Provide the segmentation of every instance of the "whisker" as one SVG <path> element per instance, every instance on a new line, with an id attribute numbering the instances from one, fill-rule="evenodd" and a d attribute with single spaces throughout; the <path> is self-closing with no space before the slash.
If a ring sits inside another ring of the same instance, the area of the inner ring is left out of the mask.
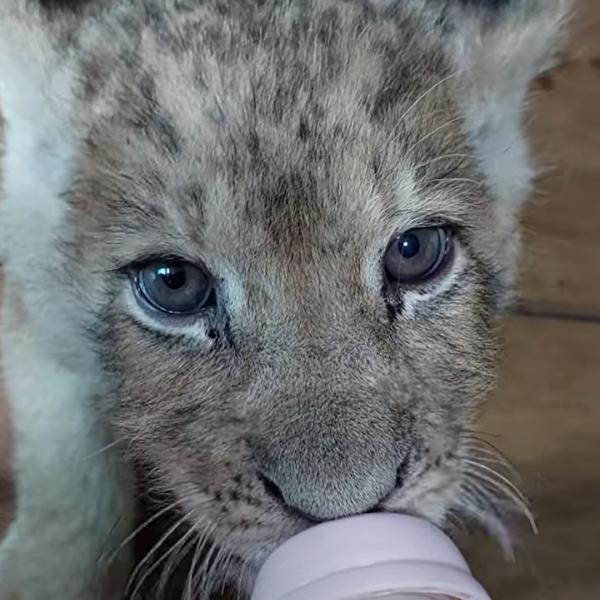
<path id="1" fill-rule="evenodd" d="M 424 100 L 439 87 L 451 79 L 457 76 L 458 72 L 455 72 L 442 78 L 432 85 L 424 93 L 420 94 L 398 119 L 396 124 L 387 139 L 385 145 L 387 147 L 394 140 L 399 129 L 404 123 L 405 120 L 413 110 L 415 110 L 423 100 Z"/>
<path id="2" fill-rule="evenodd" d="M 500 462 L 520 480 L 520 476 L 518 470 L 512 462 L 502 451 L 489 441 L 475 437 L 474 433 L 463 446 L 464 448 L 477 451 L 487 455 Z"/>
<path id="3" fill-rule="evenodd" d="M 140 525 L 122 541 L 120 543 L 115 552 L 119 551 L 126 545 L 130 542 L 140 533 L 147 527 L 155 521 L 161 516 L 170 510 L 174 509 L 180 504 L 181 500 L 177 500 L 161 508 L 158 512 L 154 513 Z"/>
<path id="4" fill-rule="evenodd" d="M 248 572 L 250 571 L 250 565 L 247 561 L 243 561 L 240 570 L 236 585 L 236 592 L 237 598 L 243 598 L 243 590 L 247 589 L 247 585 L 246 580 L 248 576 Z"/>
<path id="5" fill-rule="evenodd" d="M 509 462 L 506 456 L 502 453 L 490 447 L 486 444 L 479 440 L 475 439 L 470 439 L 463 443 L 462 448 L 470 450 L 474 449 L 487 454 L 503 460 Z"/>
<path id="6" fill-rule="evenodd" d="M 446 76 L 441 79 L 434 84 L 426 91 L 416 98 L 410 107 L 400 116 L 399 120 L 402 121 L 414 110 L 419 106 L 419 104 L 439 87 L 453 78 L 457 77 L 458 72 L 453 72 Z"/>
<path id="7" fill-rule="evenodd" d="M 470 157 L 470 155 L 463 153 L 454 153 L 452 154 L 447 154 L 435 157 L 427 161 L 418 164 L 413 167 L 416 169 L 420 169 L 425 168 L 436 162 L 453 158 L 466 159 Z"/>
<path id="8" fill-rule="evenodd" d="M 168 539 L 177 529 L 183 525 L 190 514 L 188 513 L 176 521 L 159 539 L 139 562 L 131 574 L 126 589 L 126 595 L 128 593 L 144 567 L 151 559 L 154 554 Z M 141 585 L 141 582 L 147 578 L 148 572 L 136 586 L 131 597 L 134 598 Z"/>
<path id="9" fill-rule="evenodd" d="M 122 437 L 111 442 L 107 444 L 99 449 L 88 454 L 83 457 L 84 461 L 98 456 L 114 447 L 128 439 L 126 437 Z"/>
<path id="10" fill-rule="evenodd" d="M 487 489 L 475 483 L 471 482 L 469 490 L 463 487 L 461 498 L 466 499 L 469 503 L 461 502 L 460 507 L 466 514 L 474 520 L 498 541 L 507 559 L 514 560 L 514 551 L 511 536 L 498 511 L 495 498 L 490 498 Z"/>
<path id="11" fill-rule="evenodd" d="M 422 143 L 428 139 L 432 137 L 444 129 L 457 122 L 461 121 L 463 117 L 455 117 L 447 121 L 442 125 L 439 126 L 422 137 L 416 142 L 407 150 L 407 154 L 410 155 L 414 149 L 418 147 Z"/>
<path id="12" fill-rule="evenodd" d="M 145 570 L 144 574 L 140 579 L 132 596 L 134 599 L 136 591 L 141 588 L 146 579 L 164 562 L 168 560 L 170 556 L 184 545 L 191 539 L 193 539 L 193 535 L 195 532 L 194 528 L 189 528 L 182 537 L 167 550 L 153 563 L 151 567 Z M 162 579 L 162 573 L 161 575 L 161 581 Z"/>
<path id="13" fill-rule="evenodd" d="M 504 456 L 504 453 L 492 442 L 488 439 L 485 438 L 490 437 L 496 440 L 499 436 L 498 435 L 491 433 L 479 431 L 471 431 L 471 439 L 479 444 L 487 447 L 500 455 Z M 481 437 L 485 435 L 487 437 Z"/>
<path id="14" fill-rule="evenodd" d="M 200 538 L 198 543 L 195 549 L 188 575 L 186 579 L 186 587 L 184 597 L 192 600 L 194 591 L 196 587 L 196 582 L 201 583 L 201 578 L 204 571 L 204 565 L 209 558 L 215 547 L 214 544 L 210 547 L 206 555 L 199 566 L 198 564 L 202 554 L 209 543 L 211 543 L 211 537 L 216 529 L 216 525 L 213 525 L 205 530 Z"/>
<path id="15" fill-rule="evenodd" d="M 214 555 L 218 550 L 217 544 L 212 544 L 208 549 L 199 567 L 189 570 L 192 575 L 191 579 L 188 579 L 188 589 L 189 599 L 192 600 L 193 596 L 193 591 L 198 588 L 208 597 L 211 591 L 210 586 L 208 590 L 204 586 L 209 584 L 208 577 L 210 570 L 210 565 Z M 208 537 L 206 541 L 210 541 Z"/>
<path id="16" fill-rule="evenodd" d="M 483 182 L 479 181 L 469 178 L 459 178 L 444 177 L 440 178 L 434 178 L 427 181 L 427 183 L 466 183 L 471 184 L 478 188 L 483 186 Z"/>
<path id="17" fill-rule="evenodd" d="M 444 518 L 452 528 L 462 533 L 466 533 L 466 529 L 465 525 L 459 515 L 455 514 L 452 510 L 448 510 L 445 515 Z"/>
<path id="18" fill-rule="evenodd" d="M 223 562 L 222 570 L 223 572 L 221 585 L 219 589 L 219 594 L 224 594 L 226 586 L 229 579 L 229 574 L 233 563 L 235 558 L 234 554 L 230 550 L 227 554 L 226 558 Z"/>
<path id="19" fill-rule="evenodd" d="M 164 507 L 152 515 L 125 538 L 114 548 L 108 551 L 99 559 L 103 561 L 112 562 L 121 550 L 146 528 L 167 511 L 171 510 L 177 506 L 180 501 L 178 500 Z"/>
<path id="20" fill-rule="evenodd" d="M 522 491 L 511 481 L 506 477 L 499 473 L 494 469 L 483 464 L 477 461 L 468 459 L 464 459 L 464 462 L 476 468 L 482 469 L 494 477 L 498 478 L 517 494 L 517 496 L 527 503 L 528 499 L 524 495 Z"/>
<path id="21" fill-rule="evenodd" d="M 216 555 L 211 562 L 207 567 L 205 574 L 206 581 L 210 583 L 211 591 L 216 590 L 216 578 L 224 556 L 226 556 L 227 551 L 225 549 L 223 545 L 222 545 L 217 548 Z"/>
<path id="22" fill-rule="evenodd" d="M 186 584 L 184 593 L 183 597 L 188 600 L 192 600 L 191 590 L 192 588 L 190 581 L 196 568 L 196 563 L 198 559 L 201 549 L 203 542 L 203 537 L 199 537 L 197 540 L 196 545 L 194 550 L 191 564 L 186 579 Z"/>
<path id="23" fill-rule="evenodd" d="M 515 506 L 519 508 L 526 516 L 529 514 L 529 509 L 527 500 L 514 492 L 508 487 L 486 474 L 478 471 L 470 471 L 465 474 L 471 478 L 479 481 L 489 495 L 494 491 L 503 495 L 504 498 L 513 502 Z M 499 498 L 496 494 L 494 497 Z M 486 486 L 483 484 L 489 484 Z"/>
<path id="24" fill-rule="evenodd" d="M 507 486 L 503 485 L 498 481 L 484 473 L 471 471 L 466 474 L 486 482 L 495 488 L 499 492 L 503 493 L 508 498 L 512 500 L 516 506 L 520 509 L 522 513 L 527 519 L 534 533 L 538 534 L 538 531 L 535 519 L 526 501 L 512 491 L 512 489 Z"/>
<path id="25" fill-rule="evenodd" d="M 516 469 L 507 458 L 483 446 L 464 444 L 463 449 L 467 451 L 464 454 L 465 457 L 474 457 L 472 456 L 485 457 L 489 462 L 490 460 L 511 468 L 516 471 Z"/>
<path id="26" fill-rule="evenodd" d="M 468 488 L 463 487 L 462 492 L 467 499 L 471 502 L 471 505 L 483 510 L 493 511 L 494 515 L 499 518 L 507 511 L 514 511 L 515 506 L 513 500 L 504 496 L 497 496 L 496 491 L 489 488 L 481 481 L 467 477 L 466 481 L 470 484 Z"/>
<path id="27" fill-rule="evenodd" d="M 157 588 L 157 597 L 164 597 L 170 577 L 173 572 L 177 567 L 181 558 L 187 555 L 194 543 L 197 543 L 197 537 L 192 535 L 172 554 L 170 555 L 166 564 L 162 570 Z"/>
<path id="28" fill-rule="evenodd" d="M 469 457 L 475 459 L 481 464 L 496 466 L 496 468 L 500 468 L 507 472 L 510 476 L 518 482 L 521 482 L 521 477 L 519 473 L 515 467 L 499 458 L 481 454 L 472 453 Z"/>
<path id="29" fill-rule="evenodd" d="M 459 445 L 458 459 L 464 464 L 463 478 L 460 495 L 455 506 L 457 510 L 476 522 L 498 541 L 508 559 L 514 559 L 512 532 L 506 520 L 516 511 L 527 519 L 533 532 L 537 533 L 537 526 L 530 507 L 530 502 L 515 482 L 521 480 L 518 471 L 508 458 L 493 444 L 480 438 L 480 432 L 466 431 Z"/>

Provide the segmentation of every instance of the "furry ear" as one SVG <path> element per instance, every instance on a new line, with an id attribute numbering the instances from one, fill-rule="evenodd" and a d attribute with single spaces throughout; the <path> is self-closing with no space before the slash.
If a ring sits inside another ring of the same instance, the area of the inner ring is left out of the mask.
<path id="1" fill-rule="evenodd" d="M 53 23 L 46 18 L 45 10 L 40 8 L 37 2 L 31 2 L 27 0 L 3 0 L 0 9 L 0 107 L 7 125 L 7 134 L 18 126 L 25 125 L 31 130 L 42 131 L 47 128 L 43 126 L 50 121 L 54 121 L 56 112 L 66 112 L 63 108 L 70 95 L 70 84 L 68 80 L 68 69 L 64 68 L 68 60 L 68 49 L 61 50 L 60 43 L 61 35 L 64 31 L 61 23 Z"/>
<path id="2" fill-rule="evenodd" d="M 464 110 L 468 132 L 484 173 L 498 200 L 499 217 L 511 220 L 516 210 L 529 193 L 533 173 L 529 165 L 527 150 L 521 134 L 522 112 L 526 102 L 530 82 L 538 75 L 552 66 L 558 56 L 572 0 L 446 0 L 442 18 L 445 31 L 444 40 L 447 55 L 457 74 L 459 100 Z"/>
<path id="3" fill-rule="evenodd" d="M 71 93 L 72 78 L 67 55 L 59 51 L 58 32 L 46 21 L 42 12 L 25 0 L 3 0 L 0 10 L 0 111 L 4 124 L 4 154 L 0 170 L 2 174 L 2 202 L 0 206 L 0 226 L 2 233 L 0 244 L 0 260 L 8 262 L 8 255 L 18 262 L 20 240 L 25 233 L 25 227 L 33 237 L 28 240 L 29 247 L 36 238 L 36 245 L 47 245 L 54 229 L 63 218 L 63 201 L 59 198 L 64 188 L 70 160 L 70 128 L 67 124 Z"/>
<path id="4" fill-rule="evenodd" d="M 73 305 L 72 299 L 62 299 L 60 304 L 54 300 L 58 290 L 67 288 L 63 284 L 64 272 L 62 255 L 59 244 L 68 216 L 68 206 L 64 196 L 71 179 L 75 130 L 70 121 L 73 81 L 72 57 L 61 36 L 62 25 L 48 22 L 46 16 L 36 5 L 25 0 L 1 0 L 0 5 L 0 113 L 3 123 L 3 152 L 0 159 L 0 259 L 8 277 L 22 288 L 27 311 L 49 330 L 48 343 L 58 332 L 67 334 L 74 326 L 63 315 L 65 306 Z"/>
<path id="5" fill-rule="evenodd" d="M 486 241 L 495 265 L 498 284 L 497 301 L 499 308 L 511 304 L 520 240 L 518 223 L 519 209 L 532 190 L 534 174 L 522 128 L 523 114 L 531 81 L 554 64 L 561 48 L 572 0 L 422 0 L 430 7 L 435 5 L 439 8 L 437 25 L 441 28 L 446 55 L 456 74 L 451 80 L 464 115 L 466 131 L 483 175 L 495 199 L 493 207 L 496 219 L 496 230 Z"/>

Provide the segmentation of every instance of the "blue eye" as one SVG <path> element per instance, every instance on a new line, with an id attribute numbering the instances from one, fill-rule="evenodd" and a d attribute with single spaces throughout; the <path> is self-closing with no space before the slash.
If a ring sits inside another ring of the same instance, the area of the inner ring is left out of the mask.
<path id="1" fill-rule="evenodd" d="M 441 269 L 450 253 L 452 246 L 452 237 L 450 231 L 443 227 L 429 227 L 409 230 L 393 240 L 386 251 L 383 262 L 386 275 L 393 282 L 409 284 L 423 282 L 435 276 Z"/>
<path id="2" fill-rule="evenodd" d="M 412 232 L 408 232 L 402 236 L 397 242 L 397 249 L 399 254 L 405 259 L 411 259 L 415 257 L 419 252 L 421 245 L 419 240 L 419 236 Z"/>
<path id="3" fill-rule="evenodd" d="M 134 281 L 138 298 L 153 308 L 165 313 L 176 315 L 188 315 L 196 313 L 214 302 L 213 285 L 213 279 L 205 269 L 182 260 L 173 260 L 169 261 L 152 261 L 141 266 L 134 274 Z"/>

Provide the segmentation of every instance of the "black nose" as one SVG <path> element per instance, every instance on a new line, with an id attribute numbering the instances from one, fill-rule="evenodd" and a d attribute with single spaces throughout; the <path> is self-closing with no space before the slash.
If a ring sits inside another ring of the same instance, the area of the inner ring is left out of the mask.
<path id="1" fill-rule="evenodd" d="M 259 477 L 266 491 L 274 498 L 286 507 L 287 510 L 306 520 L 316 523 L 322 522 L 325 519 L 321 519 L 307 513 L 298 508 L 287 503 L 281 490 L 275 483 L 261 473 L 259 473 Z"/>
<path id="2" fill-rule="evenodd" d="M 323 513 L 320 504 L 316 506 L 312 503 L 305 502 L 311 493 L 308 489 L 305 497 L 299 497 L 293 492 L 285 494 L 281 487 L 272 479 L 259 471 L 259 477 L 267 493 L 283 505 L 289 511 L 306 520 L 316 523 L 322 522 L 334 518 L 339 518 L 356 514 L 375 511 L 380 504 L 391 492 L 395 486 L 390 486 L 376 497 L 371 496 L 372 502 L 370 505 L 353 506 L 352 503 L 348 503 L 348 508 L 337 511 L 333 514 Z M 377 498 L 374 503 L 373 498 Z"/>
<path id="3" fill-rule="evenodd" d="M 395 489 L 399 466 L 405 457 L 403 436 L 396 430 L 397 418 L 390 404 L 373 406 L 372 398 L 349 398 L 348 395 L 319 389 L 307 396 L 305 391 L 301 398 L 281 396 L 281 402 L 289 409 L 284 420 L 278 412 L 268 411 L 269 419 L 258 423 L 249 441 L 257 470 L 262 474 L 265 490 L 291 511 L 315 521 L 324 521 L 373 511 Z"/>
<path id="4" fill-rule="evenodd" d="M 285 503 L 284 497 L 282 492 L 280 488 L 271 480 L 263 474 L 259 472 L 259 478 L 263 484 L 265 489 L 272 497 L 281 502 Z"/>

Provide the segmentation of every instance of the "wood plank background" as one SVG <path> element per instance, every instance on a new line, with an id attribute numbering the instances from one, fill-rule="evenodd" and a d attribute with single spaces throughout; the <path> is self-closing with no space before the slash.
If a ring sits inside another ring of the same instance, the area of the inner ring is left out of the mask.
<path id="1" fill-rule="evenodd" d="M 576 31 L 573 37 L 572 50 L 563 66 L 541 81 L 533 95 L 530 129 L 538 165 L 548 173 L 538 184 L 538 194 L 525 213 L 525 232 L 526 246 L 523 255 L 523 289 L 525 301 L 541 309 L 574 313 L 580 316 L 585 314 L 600 315 L 600 202 L 598 198 L 600 187 L 600 0 L 579 0 Z"/>
<path id="2" fill-rule="evenodd" d="M 468 557 L 475 572 L 496 600 L 591 600 L 600 597 L 600 379 L 599 371 L 600 343 L 600 324 L 530 318 L 514 318 L 506 323 L 507 349 L 503 381 L 495 398 L 489 404 L 481 428 L 492 435 L 489 439 L 513 460 L 522 476 L 524 487 L 531 499 L 539 530 L 538 536 L 528 535 L 519 551 L 516 564 L 506 564 L 497 549 L 486 539 L 470 539 L 465 541 Z"/>

